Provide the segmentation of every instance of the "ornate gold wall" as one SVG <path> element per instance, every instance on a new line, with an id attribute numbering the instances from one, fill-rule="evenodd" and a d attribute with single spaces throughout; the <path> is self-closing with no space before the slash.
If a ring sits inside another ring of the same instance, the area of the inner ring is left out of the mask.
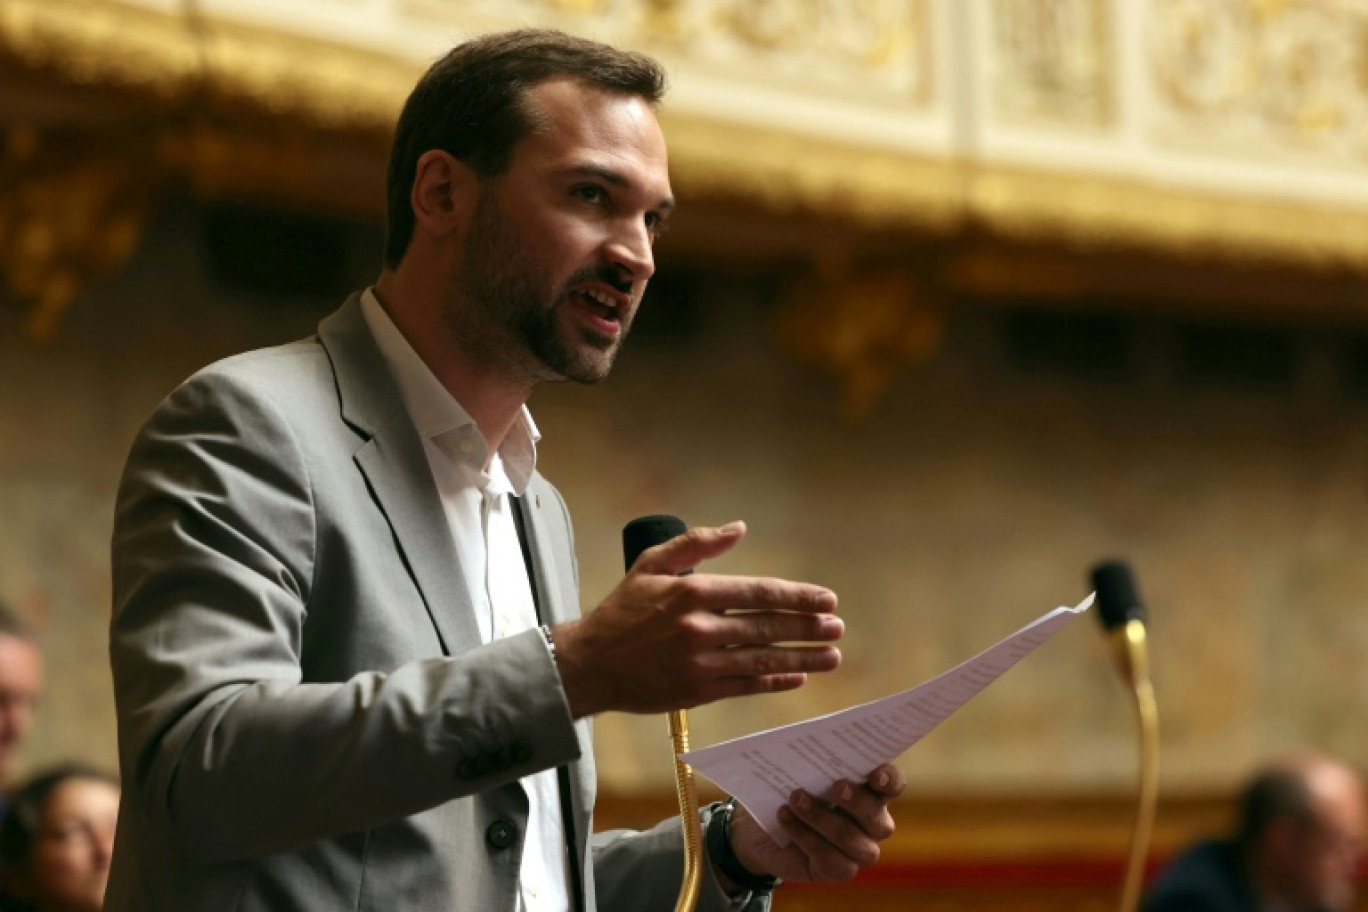
<path id="1" fill-rule="evenodd" d="M 114 160 L 120 173 L 89 174 L 89 164 L 69 163 L 101 199 L 78 229 L 102 235 L 56 270 L 44 292 L 23 274 L 55 251 L 15 243 L 4 271 L 17 291 L 51 315 L 69 282 L 106 270 L 125 253 L 138 221 L 138 201 L 169 183 L 185 181 L 206 195 L 244 194 L 374 217 L 382 204 L 374 181 L 393 116 L 422 64 L 466 34 L 530 22 L 557 26 L 654 52 L 670 66 L 675 88 L 665 111 L 680 192 L 697 206 L 727 202 L 796 220 L 810 230 L 784 244 L 789 253 L 815 258 L 835 247 L 848 261 L 871 255 L 870 234 L 954 238 L 980 232 L 1011 241 L 1056 243 L 1074 248 L 1137 247 L 1179 256 L 1286 262 L 1317 269 L 1358 268 L 1368 259 L 1368 151 L 1362 5 L 1340 0 L 862 0 L 843 4 L 810 0 L 420 0 L 267 2 L 260 0 L 9 0 L 0 7 L 0 65 L 6 79 L 0 113 L 9 136 L 3 174 L 12 183 L 52 178 L 53 164 L 34 177 L 35 161 L 56 146 Z M 7 237 L 17 237 L 44 207 L 22 198 L 6 204 Z M 685 232 L 690 245 L 718 256 L 726 251 L 703 231 Z"/>
<path id="2" fill-rule="evenodd" d="M 744 566 L 823 579 L 844 591 L 853 629 L 847 671 L 798 698 L 742 702 L 698 714 L 705 742 L 885 694 L 941 670 L 1058 602 L 1078 600 L 1087 563 L 1115 550 L 1138 556 L 1156 612 L 1157 673 L 1166 710 L 1166 783 L 1225 784 L 1266 748 L 1309 739 L 1362 759 L 1368 637 L 1362 628 L 1365 422 L 1356 404 L 1318 394 L 1271 403 L 1153 383 L 1122 391 L 1036 384 L 1009 374 L 979 351 L 1006 300 L 1033 299 L 1085 311 L 1113 307 L 1340 328 L 1362 322 L 1368 242 L 1363 5 L 1348 2 L 1197 0 L 467 0 L 198 0 L 6 0 L 0 4 L 0 274 L 0 591 L 43 624 L 58 681 L 33 758 L 113 750 L 102 635 L 109 508 L 124 447 L 157 396 L 205 359 L 305 332 L 319 314 L 226 301 L 203 285 L 201 260 L 165 207 L 235 199 L 376 221 L 389 123 L 423 62 L 466 34 L 516 23 L 552 24 L 657 53 L 675 82 L 665 113 L 682 212 L 660 254 L 675 268 L 763 279 L 699 291 L 707 325 L 682 349 L 649 348 L 602 390 L 550 389 L 533 405 L 548 434 L 544 460 L 576 512 L 589 600 L 616 578 L 616 529 L 633 514 L 670 508 L 695 521 L 752 520 Z M 1124 787 L 1130 774 L 1126 712 L 1094 630 L 1081 626 L 908 759 L 916 784 L 929 789 Z M 668 774 L 656 720 L 608 718 L 600 724 L 608 789 L 658 789 Z M 826 369 L 840 398 L 798 364 Z"/>

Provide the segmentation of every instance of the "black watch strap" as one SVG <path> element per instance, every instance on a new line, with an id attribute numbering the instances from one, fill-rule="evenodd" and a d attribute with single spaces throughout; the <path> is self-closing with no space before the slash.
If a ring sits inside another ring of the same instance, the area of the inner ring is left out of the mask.
<path id="1" fill-rule="evenodd" d="M 746 868 L 733 851 L 730 832 L 730 826 L 736 803 L 735 798 L 730 798 L 715 807 L 709 821 L 705 838 L 707 852 L 714 868 L 742 889 L 752 893 L 765 894 L 772 892 L 781 882 L 777 877 L 755 874 Z"/>

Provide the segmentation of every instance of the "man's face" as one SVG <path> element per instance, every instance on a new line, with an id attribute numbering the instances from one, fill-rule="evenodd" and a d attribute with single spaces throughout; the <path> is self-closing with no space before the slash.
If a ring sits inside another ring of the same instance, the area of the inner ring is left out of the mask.
<path id="1" fill-rule="evenodd" d="M 606 93 L 571 80 L 557 79 L 530 89 L 527 100 L 538 126 L 515 146 L 505 173 L 484 182 L 455 277 L 456 301 L 444 314 L 456 337 L 493 367 L 532 383 L 557 378 L 593 383 L 606 376 L 630 326 L 654 266 L 652 246 L 672 206 L 664 139 L 650 106 L 638 97 Z"/>
<path id="2" fill-rule="evenodd" d="M 5 634 L 0 634 L 0 777 L 8 767 L 14 753 L 30 727 L 34 705 L 40 692 L 42 674 L 41 661 L 36 648 L 31 642 Z"/>
<path id="3" fill-rule="evenodd" d="M 97 910 L 102 907 L 107 885 L 120 797 L 118 787 L 100 780 L 71 778 L 52 791 L 43 810 L 27 872 L 32 897 L 40 909 Z"/>
<path id="4" fill-rule="evenodd" d="M 1334 912 L 1351 909 L 1354 900 L 1357 869 L 1363 850 L 1362 835 L 1365 819 L 1360 795 L 1356 790 L 1351 794 L 1320 797 L 1311 816 L 1303 820 L 1290 821 L 1296 833 L 1290 866 L 1291 879 L 1296 885 L 1290 898 L 1296 909 L 1330 910 Z"/>

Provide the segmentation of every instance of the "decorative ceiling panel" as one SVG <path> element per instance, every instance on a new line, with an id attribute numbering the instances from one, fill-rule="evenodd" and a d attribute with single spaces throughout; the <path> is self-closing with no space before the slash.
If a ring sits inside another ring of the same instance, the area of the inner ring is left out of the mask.
<path id="1" fill-rule="evenodd" d="M 194 149 L 242 146 L 268 150 L 283 130 L 303 149 L 312 130 L 320 155 L 343 138 L 384 136 L 412 82 L 430 60 L 463 37 L 493 29 L 529 25 L 553 26 L 651 52 L 666 62 L 673 84 L 664 111 L 680 192 L 845 220 L 879 229 L 955 232 L 971 225 L 1014 238 L 1174 248 L 1190 253 L 1279 258 L 1332 265 L 1368 263 L 1368 6 L 1363 0 L 292 0 L 8 0 L 0 6 L 0 64 L 22 76 L 0 86 L 5 118 L 32 126 L 36 107 L 18 87 L 45 73 L 75 86 L 136 89 L 196 128 L 173 143 L 202 184 L 250 186 L 256 171 L 207 174 Z M 243 111 L 270 125 L 252 132 L 242 125 Z"/>
<path id="2" fill-rule="evenodd" d="M 1152 134 L 1159 146 L 1201 156 L 1296 167 L 1332 167 L 1360 183 L 1368 170 L 1368 4 L 1343 0 L 1284 0 L 1280 2 L 1238 2 L 1231 0 L 1158 0 L 1149 5 L 1146 21 L 1149 84 L 1154 99 Z"/>

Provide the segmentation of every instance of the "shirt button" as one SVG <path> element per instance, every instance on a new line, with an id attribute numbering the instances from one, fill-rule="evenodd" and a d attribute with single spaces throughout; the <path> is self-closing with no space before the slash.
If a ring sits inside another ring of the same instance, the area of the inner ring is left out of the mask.
<path id="1" fill-rule="evenodd" d="M 517 828 L 511 821 L 501 818 L 492 823 L 486 830 L 486 840 L 491 847 L 497 850 L 504 850 L 513 845 L 517 838 Z"/>
<path id="2" fill-rule="evenodd" d="M 470 438 L 466 437 L 460 440 L 458 446 L 459 449 L 462 453 L 467 454 L 471 453 L 474 448 L 474 443 Z"/>

